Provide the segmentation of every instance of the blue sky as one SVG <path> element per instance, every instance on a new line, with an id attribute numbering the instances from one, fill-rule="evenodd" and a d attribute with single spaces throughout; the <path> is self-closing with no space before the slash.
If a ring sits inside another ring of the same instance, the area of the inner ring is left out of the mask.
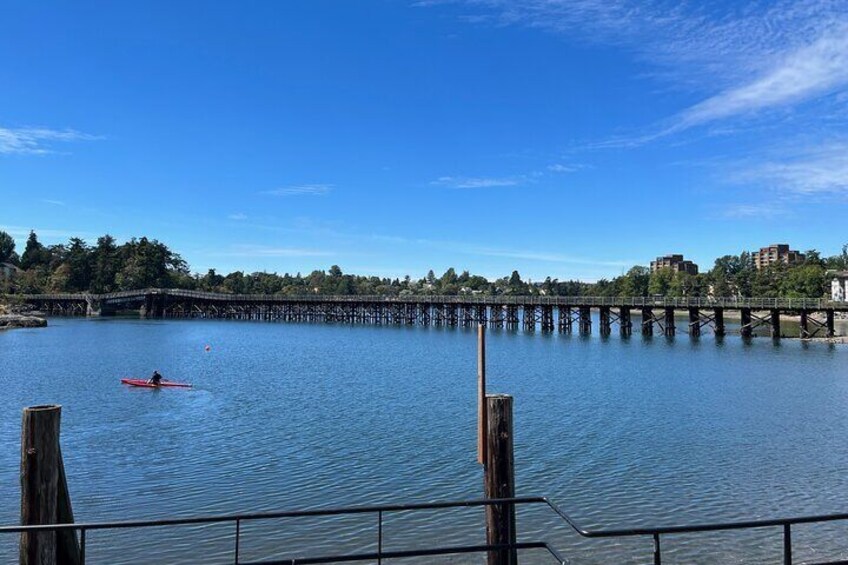
<path id="1" fill-rule="evenodd" d="M 524 276 L 593 279 L 613 276 L 664 253 L 681 252 L 708 268 L 714 257 L 779 242 L 835 254 L 848 239 L 848 3 L 839 1 L 694 3 L 612 0 L 410 0 L 251 2 L 31 2 L 11 0 L 0 7 L 0 155 L 0 228 L 13 234 L 21 248 L 30 228 L 49 244 L 77 235 L 92 241 L 107 231 L 119 239 L 145 235 L 162 240 L 187 258 L 193 270 L 305 272 L 338 263 L 346 273 L 419 276 L 452 267 L 502 277 L 516 267 Z"/>

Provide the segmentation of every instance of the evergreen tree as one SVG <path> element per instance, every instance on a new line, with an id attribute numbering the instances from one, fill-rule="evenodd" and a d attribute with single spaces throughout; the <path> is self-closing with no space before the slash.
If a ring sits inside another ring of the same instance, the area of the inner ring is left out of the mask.
<path id="1" fill-rule="evenodd" d="M 4 231 L 0 231 L 0 262 L 6 262 L 12 259 L 15 249 L 15 243 L 13 238 L 9 234 Z"/>
<path id="2" fill-rule="evenodd" d="M 21 268 L 25 270 L 40 266 L 46 266 L 49 262 L 49 255 L 42 244 L 38 240 L 36 233 L 34 231 L 30 231 L 24 251 L 21 257 Z"/>

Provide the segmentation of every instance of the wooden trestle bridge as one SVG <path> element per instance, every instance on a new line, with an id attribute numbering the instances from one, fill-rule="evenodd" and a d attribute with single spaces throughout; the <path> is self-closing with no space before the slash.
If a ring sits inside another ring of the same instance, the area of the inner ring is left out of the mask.
<path id="1" fill-rule="evenodd" d="M 570 332 L 591 333 L 593 324 L 592 311 L 597 311 L 598 330 L 602 336 L 611 334 L 615 326 L 622 335 L 630 335 L 636 325 L 644 335 L 674 335 L 678 330 L 696 336 L 708 329 L 718 336 L 725 335 L 725 312 L 738 312 L 741 336 L 749 336 L 759 328 L 767 328 L 772 337 L 781 337 L 781 315 L 791 315 L 800 317 L 801 337 L 831 337 L 835 335 L 834 318 L 836 312 L 848 312 L 848 302 L 834 302 L 823 299 L 723 298 L 655 298 L 500 296 L 328 296 L 237 295 L 174 289 L 144 289 L 104 294 L 41 294 L 8 296 L 8 298 L 28 303 L 48 315 L 71 316 L 101 316 L 127 310 L 138 310 L 144 318 L 202 318 L 268 321 L 471 327 L 481 323 L 496 328 Z M 688 323 L 677 320 L 680 315 L 688 316 Z"/>

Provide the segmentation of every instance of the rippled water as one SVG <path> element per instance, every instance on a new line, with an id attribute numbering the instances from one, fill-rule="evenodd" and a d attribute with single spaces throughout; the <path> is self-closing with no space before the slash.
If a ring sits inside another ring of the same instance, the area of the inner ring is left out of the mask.
<path id="1" fill-rule="evenodd" d="M 78 522 L 480 497 L 483 477 L 475 461 L 475 332 L 445 329 L 223 322 L 52 319 L 47 329 L 0 332 L 0 517 L 5 524 L 18 521 L 20 411 L 24 405 L 62 403 L 62 440 L 68 478 Z M 848 347 L 783 340 L 724 338 L 611 338 L 495 332 L 489 331 L 489 390 L 515 395 L 515 451 L 518 494 L 549 496 L 587 527 L 653 525 L 847 511 L 848 484 Z M 146 532 L 90 533 L 90 563 L 193 563 L 231 563 L 232 527 L 210 526 Z M 376 527 L 370 516 L 334 519 L 282 520 L 243 527 L 242 558 L 254 560 L 375 549 Z M 774 563 L 780 560 L 780 531 L 760 531 L 665 538 L 663 548 L 666 563 Z M 519 532 L 524 540 L 548 539 L 575 563 L 650 563 L 651 540 L 580 540 L 541 508 L 519 511 Z M 483 541 L 482 511 L 477 509 L 386 517 L 386 549 Z M 848 558 L 845 525 L 794 529 L 793 540 L 797 561 Z M 194 382 L 195 390 L 132 389 L 118 384 L 122 375 L 146 376 L 155 368 L 169 378 Z M 13 562 L 16 539 L 0 537 L 0 562 Z M 527 553 L 522 563 L 552 563 L 541 553 Z M 455 557 L 441 563 L 481 563 L 481 558 Z"/>

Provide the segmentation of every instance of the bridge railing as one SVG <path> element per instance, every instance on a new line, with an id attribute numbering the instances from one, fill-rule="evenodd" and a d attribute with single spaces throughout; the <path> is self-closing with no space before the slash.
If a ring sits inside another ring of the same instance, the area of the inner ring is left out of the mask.
<path id="1" fill-rule="evenodd" d="M 623 297 L 583 296 L 569 297 L 561 296 L 461 295 L 417 295 L 395 296 L 373 295 L 294 295 L 238 294 L 215 293 L 195 290 L 149 288 L 141 290 L 116 292 L 104 294 L 78 294 L 66 293 L 17 295 L 18 299 L 34 301 L 49 301 L 53 300 L 101 302 L 141 300 L 148 296 L 162 295 L 213 302 L 288 303 L 343 303 L 447 305 L 454 304 L 496 306 L 566 306 L 656 308 L 725 308 L 734 309 L 747 308 L 765 310 L 773 309 L 798 310 L 848 309 L 848 302 L 835 302 L 828 299 L 794 298 L 686 297 Z"/>

